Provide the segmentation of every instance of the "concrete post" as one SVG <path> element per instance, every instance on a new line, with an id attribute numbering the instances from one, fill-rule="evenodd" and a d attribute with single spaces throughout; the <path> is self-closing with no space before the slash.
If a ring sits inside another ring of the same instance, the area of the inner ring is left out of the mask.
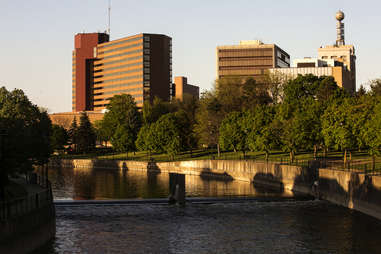
<path id="1" fill-rule="evenodd" d="M 184 174 L 170 173 L 169 182 L 169 189 L 170 193 L 169 198 L 169 202 L 170 204 L 174 204 L 176 203 L 183 206 L 185 205 L 185 176 Z"/>

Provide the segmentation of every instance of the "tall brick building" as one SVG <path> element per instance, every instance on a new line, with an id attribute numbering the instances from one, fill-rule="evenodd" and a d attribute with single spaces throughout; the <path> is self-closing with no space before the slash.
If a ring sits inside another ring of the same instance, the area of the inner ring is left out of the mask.
<path id="1" fill-rule="evenodd" d="M 106 108 L 110 100 L 114 95 L 121 94 L 129 94 L 133 96 L 138 106 L 141 107 L 145 101 L 152 101 L 155 96 L 167 101 L 170 99 L 170 88 L 172 81 L 172 42 L 171 38 L 165 35 L 155 34 L 139 34 L 112 41 L 109 41 L 109 36 L 104 33 L 82 33 L 75 36 L 75 48 L 73 52 L 73 73 L 72 112 L 85 111 L 101 111 Z"/>

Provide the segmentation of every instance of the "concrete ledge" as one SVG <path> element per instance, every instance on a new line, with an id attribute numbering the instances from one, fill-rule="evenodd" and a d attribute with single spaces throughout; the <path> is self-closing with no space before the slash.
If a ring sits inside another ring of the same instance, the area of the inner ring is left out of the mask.
<path id="1" fill-rule="evenodd" d="M 73 206 L 94 205 L 94 206 L 99 205 L 103 206 L 136 205 L 149 204 L 168 205 L 168 198 L 160 198 L 158 199 L 137 199 L 115 200 L 76 200 L 72 201 L 68 200 L 60 200 L 54 201 L 54 205 L 57 207 Z M 194 198 L 186 198 L 186 203 L 235 203 L 246 202 L 267 201 L 271 202 L 280 201 L 290 201 L 313 200 L 314 198 L 309 195 L 295 195 L 297 196 L 273 197 L 266 196 L 260 197 L 228 197 Z"/>

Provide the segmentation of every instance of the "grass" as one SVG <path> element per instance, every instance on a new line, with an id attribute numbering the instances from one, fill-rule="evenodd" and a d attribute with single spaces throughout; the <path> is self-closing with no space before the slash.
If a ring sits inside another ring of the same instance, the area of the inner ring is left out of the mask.
<path id="1" fill-rule="evenodd" d="M 174 161 L 199 160 L 211 159 L 232 160 L 254 160 L 265 161 L 265 153 L 261 152 L 247 152 L 244 157 L 242 152 L 222 151 L 219 158 L 216 149 L 199 149 L 197 150 L 182 152 L 175 156 Z M 125 153 L 115 153 L 110 150 L 103 149 L 90 154 L 76 155 L 61 155 L 60 158 L 77 159 L 88 159 L 113 160 L 124 160 L 147 161 L 151 159 L 157 162 L 173 161 L 171 157 L 166 154 L 155 153 L 151 153 L 151 157 L 147 152 Z M 352 164 L 365 168 L 372 168 L 371 164 L 372 158 L 365 152 L 353 151 L 347 154 L 349 161 L 350 155 Z M 269 154 L 269 161 L 289 163 L 289 153 L 281 151 L 275 150 Z M 343 163 L 343 153 L 334 151 L 332 152 L 328 152 L 325 158 L 329 162 L 338 164 Z M 303 151 L 305 152 L 300 152 L 295 155 L 295 163 L 297 164 L 302 162 L 306 162 L 313 159 L 313 152 L 309 151 Z M 381 158 L 377 158 L 377 168 L 381 168 L 381 161 L 379 162 Z M 323 158 L 323 153 L 318 151 L 317 158 Z"/>

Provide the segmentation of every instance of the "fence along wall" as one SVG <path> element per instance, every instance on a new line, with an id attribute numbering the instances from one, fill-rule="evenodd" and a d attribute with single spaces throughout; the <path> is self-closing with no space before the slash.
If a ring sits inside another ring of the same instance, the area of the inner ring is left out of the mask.
<path id="1" fill-rule="evenodd" d="M 38 192 L 35 192 L 24 197 L 5 202 L 0 202 L 0 253 L 26 253 L 38 248 L 47 242 L 55 236 L 55 208 L 54 208 L 52 192 L 50 183 L 44 178 L 37 177 L 35 180 L 38 184 L 46 188 Z"/>

